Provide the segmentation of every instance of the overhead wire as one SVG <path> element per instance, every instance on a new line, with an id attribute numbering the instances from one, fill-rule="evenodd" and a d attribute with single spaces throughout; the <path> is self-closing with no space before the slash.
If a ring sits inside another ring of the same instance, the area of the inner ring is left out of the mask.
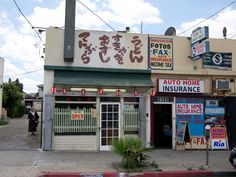
<path id="1" fill-rule="evenodd" d="M 17 76 L 19 76 L 29 74 L 39 71 L 44 70 L 42 68 L 38 69 L 26 72 L 19 74 L 7 75 L 2 76 L 4 77 Z"/>
<path id="2" fill-rule="evenodd" d="M 18 4 L 15 0 L 13 0 L 14 3 L 18 10 L 24 18 L 35 32 L 39 38 L 41 42 L 42 42 L 42 41 L 41 37 L 37 31 L 33 26 L 31 23 L 24 14 L 20 8 Z"/>
<path id="3" fill-rule="evenodd" d="M 234 2 L 235 4 L 236 0 L 233 1 L 219 10 L 211 15 L 209 16 L 205 19 L 194 25 L 180 33 L 177 35 L 180 35 L 195 27 L 209 19 L 216 15 L 220 12 L 222 11 L 233 4 Z"/>
<path id="4" fill-rule="evenodd" d="M 115 32 L 117 31 L 112 27 L 104 20 L 99 16 L 92 10 L 84 4 L 79 0 L 77 0 L 78 2 L 86 8 L 97 17 L 103 22 L 111 29 Z"/>

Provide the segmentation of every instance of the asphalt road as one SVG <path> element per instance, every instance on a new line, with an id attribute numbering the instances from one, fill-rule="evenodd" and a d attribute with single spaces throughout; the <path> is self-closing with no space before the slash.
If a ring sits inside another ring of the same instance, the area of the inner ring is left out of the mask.
<path id="1" fill-rule="evenodd" d="M 0 126 L 0 151 L 12 151 L 31 150 L 35 150 L 39 148 L 40 148 L 40 126 L 39 126 L 37 131 L 36 136 L 32 136 L 30 132 L 28 132 L 28 120 L 27 116 L 22 117 L 24 118 L 16 118 L 10 119 L 10 123 L 9 124 L 4 126 Z"/>

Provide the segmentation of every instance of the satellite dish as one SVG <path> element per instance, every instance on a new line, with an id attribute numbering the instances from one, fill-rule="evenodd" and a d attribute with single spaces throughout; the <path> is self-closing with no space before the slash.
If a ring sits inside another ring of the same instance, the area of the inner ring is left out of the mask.
<path id="1" fill-rule="evenodd" d="M 169 27 L 166 31 L 164 35 L 172 36 L 176 36 L 176 31 L 174 27 Z"/>

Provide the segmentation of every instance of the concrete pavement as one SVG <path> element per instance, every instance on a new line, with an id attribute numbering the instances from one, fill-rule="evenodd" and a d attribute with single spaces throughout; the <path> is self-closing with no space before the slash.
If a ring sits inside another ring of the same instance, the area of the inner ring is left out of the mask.
<path id="1" fill-rule="evenodd" d="M 48 172 L 74 172 L 74 174 L 97 172 L 104 173 L 103 172 L 117 174 L 117 172 L 123 172 L 118 166 L 122 158 L 111 152 L 88 152 L 66 151 L 43 151 L 39 149 L 39 138 L 36 142 L 37 137 L 31 136 L 27 131 L 27 119 L 14 119 L 11 124 L 4 127 L 0 127 L 0 177 L 35 177 L 41 174 L 45 174 Z M 194 151 L 179 151 L 164 149 L 159 150 L 157 149 L 149 154 L 153 161 L 154 159 L 162 171 L 162 175 L 167 174 L 171 172 L 175 174 L 183 174 L 178 172 L 184 172 L 186 177 L 187 175 L 188 169 L 192 168 L 193 172 L 204 172 L 204 174 L 209 173 L 213 174 L 212 172 L 227 174 L 224 172 L 231 172 L 235 174 L 235 170 L 228 161 L 230 151 L 209 151 L 209 168 L 205 171 L 199 169 L 206 164 L 206 154 L 204 150 Z M 148 167 L 143 169 L 144 172 L 153 171 L 155 170 L 152 168 Z M 19 126 L 22 124 L 24 130 L 18 129 L 14 126 Z M 10 134 L 8 138 L 6 132 Z M 17 140 L 13 137 L 18 137 Z M 9 149 L 6 148 L 8 144 Z"/>
<path id="2" fill-rule="evenodd" d="M 119 164 L 121 158 L 115 154 L 111 152 L 78 152 L 72 151 L 68 152 L 64 151 L 50 151 L 33 150 L 29 151 L 0 151 L 0 177 L 33 177 L 43 172 L 89 172 L 119 172 L 119 169 L 113 164 Z M 205 151 L 184 151 L 162 150 L 154 150 L 150 155 L 159 165 L 163 172 L 172 171 L 183 171 L 188 172 L 188 167 L 193 167 L 193 171 L 203 171 L 199 168 L 205 165 Z M 235 172 L 235 170 L 228 161 L 229 151 L 211 151 L 210 154 L 209 168 L 206 170 L 212 172 Z M 144 172 L 151 171 L 155 171 L 149 167 L 143 169 Z"/>

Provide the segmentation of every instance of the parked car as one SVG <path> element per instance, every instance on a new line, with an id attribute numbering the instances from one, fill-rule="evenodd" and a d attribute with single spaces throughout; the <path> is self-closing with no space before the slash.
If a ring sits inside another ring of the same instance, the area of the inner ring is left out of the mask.
<path id="1" fill-rule="evenodd" d="M 229 160 L 231 164 L 235 169 L 236 167 L 236 145 L 232 150 L 230 154 Z"/>

